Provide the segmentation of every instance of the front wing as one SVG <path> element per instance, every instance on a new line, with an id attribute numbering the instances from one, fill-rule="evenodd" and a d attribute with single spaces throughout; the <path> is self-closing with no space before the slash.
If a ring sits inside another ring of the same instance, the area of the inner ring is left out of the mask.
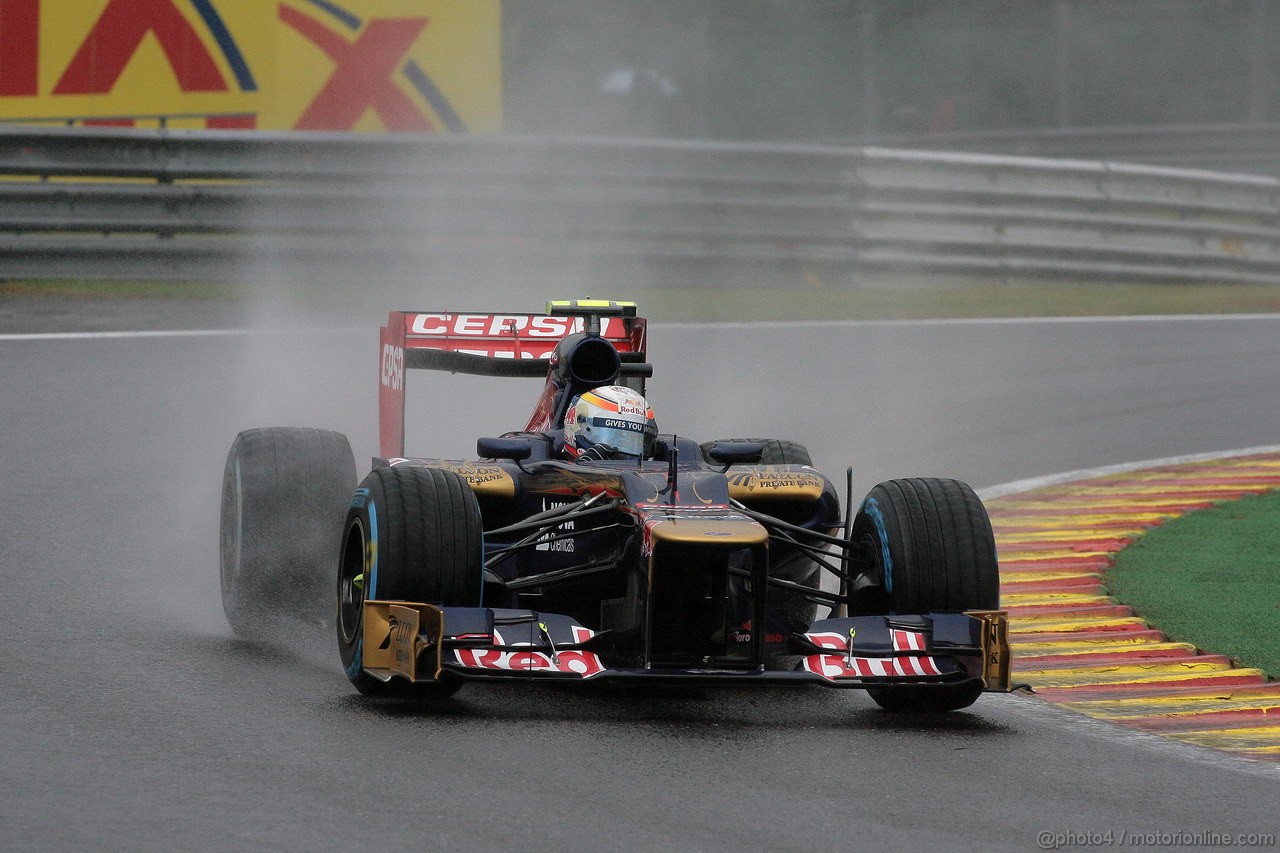
<path id="1" fill-rule="evenodd" d="M 620 667 L 607 663 L 610 637 L 586 628 L 565 615 L 495 608 L 439 607 L 422 603 L 371 600 L 364 602 L 364 671 L 385 682 L 395 678 L 428 684 L 449 676 L 471 679 L 537 679 L 573 682 L 633 681 L 733 685 L 803 682 L 838 688 L 862 688 L 901 684 L 955 684 L 980 679 L 988 691 L 1007 692 L 1010 688 L 1010 658 L 1006 615 L 1003 611 L 975 611 L 914 616 L 862 616 L 819 620 L 803 633 L 791 636 L 786 652 L 800 658 L 795 670 Z"/>

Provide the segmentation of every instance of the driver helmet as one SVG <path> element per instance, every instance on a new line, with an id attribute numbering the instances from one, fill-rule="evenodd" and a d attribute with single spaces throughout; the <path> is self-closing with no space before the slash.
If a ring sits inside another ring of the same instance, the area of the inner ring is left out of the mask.
<path id="1" fill-rule="evenodd" d="M 652 411 L 644 397 L 633 389 L 623 386 L 614 385 L 598 387 L 586 392 L 574 399 L 567 412 L 564 423 L 565 451 L 570 458 L 576 459 L 585 451 L 602 445 L 611 450 L 616 458 L 642 459 L 646 457 L 657 434 L 657 427 Z"/>

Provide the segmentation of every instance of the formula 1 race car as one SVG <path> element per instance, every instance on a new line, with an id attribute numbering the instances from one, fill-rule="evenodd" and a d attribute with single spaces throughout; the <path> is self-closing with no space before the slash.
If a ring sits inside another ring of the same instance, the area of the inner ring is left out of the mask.
<path id="1" fill-rule="evenodd" d="M 359 693 L 447 697 L 467 680 L 530 679 L 575 683 L 738 685 L 801 683 L 866 690 L 885 709 L 942 711 L 968 707 L 983 691 L 1008 691 L 1010 657 L 991 525 L 979 497 L 959 480 L 916 478 L 881 482 L 853 512 L 851 470 L 846 476 L 844 506 L 833 482 L 813 468 L 803 445 L 775 439 L 725 439 L 703 442 L 656 431 L 642 397 L 653 367 L 646 361 L 646 322 L 631 303 L 583 300 L 549 303 L 547 315 L 393 312 L 381 332 L 380 455 L 357 487 L 350 445 L 340 433 L 290 427 L 241 432 L 227 457 L 222 501 L 221 570 L 224 609 L 236 632 L 252 636 L 284 609 L 332 618 L 336 566 L 336 635 L 345 672 Z M 413 368 L 545 380 L 525 429 L 477 440 L 477 461 L 405 457 L 405 373 Z M 577 442 L 590 430 L 617 439 L 582 451 Z M 604 408 L 588 416 L 583 408 L 592 399 Z M 633 439 L 639 442 L 629 454 L 618 448 Z"/>

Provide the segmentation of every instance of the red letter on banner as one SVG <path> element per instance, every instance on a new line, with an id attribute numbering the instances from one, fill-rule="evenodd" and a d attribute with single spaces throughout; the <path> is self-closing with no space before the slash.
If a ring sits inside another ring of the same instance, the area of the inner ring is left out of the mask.
<path id="1" fill-rule="evenodd" d="M 38 95 L 39 0 L 0 0 L 0 96 Z"/>
<path id="2" fill-rule="evenodd" d="M 325 85 L 295 125 L 295 129 L 320 130 L 350 130 L 369 107 L 374 109 L 388 130 L 405 131 L 431 130 L 430 124 L 411 99 L 398 88 L 389 77 L 398 69 L 427 22 L 426 18 L 384 19 L 370 20 L 353 44 L 302 13 L 282 4 L 278 7 L 280 19 L 323 51 L 337 66 Z"/>
<path id="3" fill-rule="evenodd" d="M 147 33 L 154 32 L 161 45 L 182 91 L 227 91 L 227 86 L 210 54 L 191 25 L 173 5 L 172 0 L 111 0 L 53 90 L 54 94 L 104 94 L 110 92 Z"/>

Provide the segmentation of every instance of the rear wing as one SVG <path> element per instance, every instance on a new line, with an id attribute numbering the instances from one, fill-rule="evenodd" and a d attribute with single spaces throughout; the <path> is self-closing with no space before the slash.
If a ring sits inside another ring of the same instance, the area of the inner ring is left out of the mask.
<path id="1" fill-rule="evenodd" d="M 558 343 L 570 334 L 598 329 L 599 335 L 613 344 L 624 361 L 645 361 L 647 320 L 636 316 L 634 304 L 591 299 L 548 303 L 548 314 L 421 312 L 392 311 L 380 332 L 380 377 L 379 400 L 380 452 L 385 459 L 404 455 L 406 370 L 431 369 L 474 375 L 548 378 L 551 356 Z"/>

